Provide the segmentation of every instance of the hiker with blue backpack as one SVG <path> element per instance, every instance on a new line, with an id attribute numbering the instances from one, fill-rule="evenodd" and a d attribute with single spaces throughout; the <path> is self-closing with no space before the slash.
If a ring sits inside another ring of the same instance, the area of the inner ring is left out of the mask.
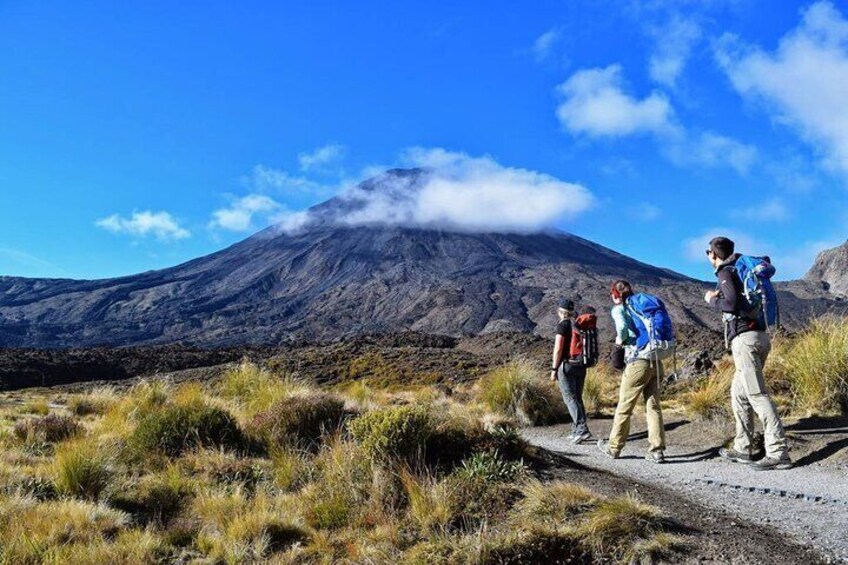
<path id="1" fill-rule="evenodd" d="M 718 281 L 717 289 L 705 293 L 704 300 L 722 314 L 725 332 L 725 343 L 732 353 L 736 369 L 731 387 L 731 400 L 736 429 L 733 447 L 720 449 L 720 455 L 729 461 L 746 464 L 757 470 L 787 469 L 793 466 L 788 451 L 783 425 L 765 385 L 763 370 L 771 348 L 771 342 L 767 329 L 779 325 L 779 311 L 776 293 L 769 279 L 776 273 L 769 259 L 736 254 L 734 242 L 725 237 L 716 237 L 710 241 L 706 254 L 715 271 Z M 754 413 L 760 419 L 764 430 L 766 456 L 755 462 L 752 455 L 752 440 L 754 436 Z"/>
<path id="2" fill-rule="evenodd" d="M 618 401 L 609 440 L 598 440 L 598 448 L 610 458 L 618 459 L 630 433 L 631 416 L 640 399 L 644 400 L 648 431 L 649 450 L 644 458 L 655 463 L 664 463 L 665 437 L 664 426 L 660 402 L 660 390 L 664 374 L 663 361 L 674 355 L 675 341 L 671 319 L 662 301 L 653 295 L 633 292 L 631 285 L 625 280 L 618 280 L 611 286 L 610 295 L 614 304 L 611 313 L 615 325 L 617 350 L 612 357 L 619 357 L 624 366 Z"/>

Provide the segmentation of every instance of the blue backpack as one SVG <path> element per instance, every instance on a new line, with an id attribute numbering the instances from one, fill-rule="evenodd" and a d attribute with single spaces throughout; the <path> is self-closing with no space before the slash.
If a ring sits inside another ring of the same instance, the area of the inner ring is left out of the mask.
<path id="1" fill-rule="evenodd" d="M 751 306 L 751 318 L 759 320 L 767 329 L 780 326 L 779 306 L 777 295 L 771 280 L 777 271 L 767 258 L 741 255 L 735 263 L 737 274 L 742 283 L 742 292 L 744 297 Z"/>
<path id="2" fill-rule="evenodd" d="M 643 293 L 639 293 L 628 297 L 625 304 L 633 320 L 636 334 L 636 347 L 639 353 L 639 357 L 646 358 L 662 359 L 674 354 L 675 336 L 671 318 L 663 302 L 655 296 Z"/>

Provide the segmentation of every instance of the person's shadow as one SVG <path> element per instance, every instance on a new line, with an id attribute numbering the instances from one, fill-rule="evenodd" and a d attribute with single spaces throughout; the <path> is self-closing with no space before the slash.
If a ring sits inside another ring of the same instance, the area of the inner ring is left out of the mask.
<path id="1" fill-rule="evenodd" d="M 841 450 L 848 447 L 848 416 L 842 416 L 831 418 L 811 417 L 802 419 L 795 423 L 786 427 L 786 431 L 794 436 L 817 435 L 834 435 L 839 434 L 846 436 L 828 443 L 823 447 L 808 454 L 795 462 L 795 467 L 807 466 L 824 460 L 834 455 Z"/>

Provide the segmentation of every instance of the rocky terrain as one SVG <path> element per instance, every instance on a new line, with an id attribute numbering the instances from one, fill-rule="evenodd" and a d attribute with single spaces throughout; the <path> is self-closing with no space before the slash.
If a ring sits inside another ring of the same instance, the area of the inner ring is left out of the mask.
<path id="1" fill-rule="evenodd" d="M 426 170 L 393 170 L 360 185 L 357 191 L 315 206 L 296 232 L 272 227 L 226 249 L 168 269 L 119 278 L 93 281 L 0 277 L 0 345 L 7 347 L 57 348 L 165 344 L 177 343 L 200 347 L 227 347 L 242 344 L 277 345 L 299 341 L 327 341 L 364 334 L 411 331 L 460 337 L 495 332 L 528 332 L 550 337 L 555 327 L 555 305 L 562 295 L 603 307 L 608 303 L 607 289 L 615 278 L 628 278 L 637 289 L 656 293 L 665 300 L 678 324 L 718 328 L 718 319 L 701 301 L 708 284 L 635 260 L 571 234 L 556 232 L 527 234 L 477 233 L 350 221 L 375 193 L 389 204 L 400 201 L 426 179 Z M 782 287 L 783 322 L 798 324 L 812 314 L 841 305 L 815 282 L 801 281 Z M 601 315 L 601 330 L 607 330 L 610 320 Z"/>
<path id="2" fill-rule="evenodd" d="M 820 253 L 811 269 L 805 276 L 805 280 L 817 285 L 835 294 L 844 296 L 848 295 L 848 240 L 843 245 Z"/>

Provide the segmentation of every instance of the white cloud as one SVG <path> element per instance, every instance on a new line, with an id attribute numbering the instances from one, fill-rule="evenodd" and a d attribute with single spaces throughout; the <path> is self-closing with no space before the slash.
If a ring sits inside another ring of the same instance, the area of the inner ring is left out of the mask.
<path id="1" fill-rule="evenodd" d="M 533 43 L 532 50 L 537 62 L 542 62 L 549 56 L 552 48 L 558 40 L 560 36 L 560 32 L 556 29 L 552 29 L 539 36 Z"/>
<path id="2" fill-rule="evenodd" d="M 253 229 L 253 220 L 256 215 L 268 216 L 281 209 L 281 205 L 268 196 L 260 194 L 251 194 L 233 201 L 229 207 L 219 209 L 213 212 L 209 227 L 213 229 L 218 228 L 230 231 L 245 232 Z"/>
<path id="3" fill-rule="evenodd" d="M 773 198 L 751 206 L 733 210 L 730 215 L 735 220 L 754 222 L 781 222 L 789 219 L 790 213 L 784 201 L 778 198 Z"/>
<path id="4" fill-rule="evenodd" d="M 338 144 L 327 144 L 308 153 L 299 153 L 298 158 L 299 165 L 301 171 L 319 170 L 342 159 L 346 151 L 346 147 Z"/>
<path id="5" fill-rule="evenodd" d="M 638 99 L 625 92 L 620 65 L 611 65 L 607 67 L 579 70 L 557 88 L 562 99 L 556 113 L 562 125 L 572 133 L 598 137 L 615 137 L 643 133 L 666 135 L 677 133 L 673 108 L 666 96 L 658 92 L 653 92 L 646 98 Z"/>
<path id="6" fill-rule="evenodd" d="M 116 214 L 97 220 L 96 225 L 114 233 L 131 235 L 138 237 L 145 237 L 151 234 L 161 241 L 176 240 L 190 237 L 190 232 L 184 228 L 166 211 L 153 212 L 148 210 L 140 212 L 133 212 L 129 219 Z"/>
<path id="7" fill-rule="evenodd" d="M 737 252 L 753 255 L 765 255 L 774 254 L 774 248 L 770 244 L 761 241 L 747 233 L 736 229 L 724 227 L 716 227 L 705 231 L 697 236 L 684 239 L 682 246 L 685 258 L 692 262 L 707 262 L 705 251 L 709 246 L 709 242 L 715 237 L 720 236 L 727 237 L 734 241 Z"/>
<path id="8" fill-rule="evenodd" d="M 687 19 L 674 14 L 666 25 L 653 29 L 652 34 L 657 42 L 656 51 L 651 57 L 649 63 L 649 72 L 653 80 L 670 88 L 674 88 L 691 54 L 693 47 L 701 37 L 701 27 L 692 19 Z"/>
<path id="9" fill-rule="evenodd" d="M 848 22 L 832 3 L 825 1 L 816 3 L 803 11 L 800 24 L 782 38 L 775 52 L 768 52 L 758 47 L 744 46 L 736 36 L 726 35 L 717 43 L 716 56 L 737 91 L 743 96 L 763 101 L 776 112 L 778 120 L 798 130 L 803 138 L 823 152 L 826 165 L 848 176 L 848 97 Z"/>
<path id="10" fill-rule="evenodd" d="M 686 165 L 690 164 L 710 168 L 726 166 L 732 168 L 741 175 L 747 174 L 757 158 L 757 151 L 755 147 L 738 141 L 726 136 L 707 131 L 694 136 L 688 135 L 681 135 L 667 145 L 666 152 L 671 160 L 680 165 Z"/>
<path id="11" fill-rule="evenodd" d="M 562 181 L 549 175 L 525 169 L 503 166 L 489 156 L 475 157 L 442 149 L 412 148 L 403 153 L 402 162 L 407 166 L 428 168 L 425 176 L 382 176 L 377 190 L 360 186 L 349 189 L 340 197 L 352 207 L 340 220 L 350 224 L 368 224 L 373 223 L 438 228 L 465 231 L 493 231 L 516 232 L 535 231 L 552 225 L 559 220 L 577 215 L 589 209 L 595 203 L 592 194 L 583 186 Z"/>

